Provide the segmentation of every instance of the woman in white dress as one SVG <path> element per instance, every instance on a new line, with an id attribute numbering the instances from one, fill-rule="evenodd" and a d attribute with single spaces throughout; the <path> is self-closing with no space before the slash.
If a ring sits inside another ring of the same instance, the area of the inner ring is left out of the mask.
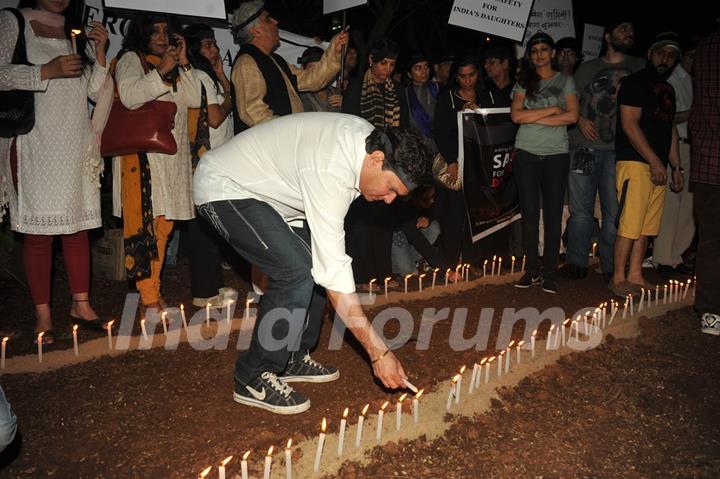
<path id="1" fill-rule="evenodd" d="M 53 342 L 50 294 L 53 237 L 60 236 L 63 247 L 63 254 L 73 300 L 70 312 L 73 322 L 92 329 L 103 329 L 104 323 L 89 304 L 90 260 L 88 230 L 101 226 L 99 175 L 102 170 L 102 161 L 95 147 L 97 136 L 91 125 L 87 100 L 97 98 L 107 76 L 105 52 L 108 34 L 100 23 L 92 22 L 88 33 L 81 23 L 84 6 L 83 0 L 21 0 L 18 6 L 24 17 L 24 35 L 29 65 L 17 65 L 11 63 L 18 37 L 19 26 L 15 16 L 7 11 L 0 12 L 0 90 L 28 90 L 34 92 L 35 125 L 29 133 L 11 138 L 0 138 L 0 206 L 9 206 L 11 229 L 23 234 L 23 255 L 27 278 L 35 308 L 36 333 L 45 332 L 42 341 L 48 345 Z M 71 43 L 71 29 L 83 30 Z M 78 53 L 73 53 L 73 42 Z"/>

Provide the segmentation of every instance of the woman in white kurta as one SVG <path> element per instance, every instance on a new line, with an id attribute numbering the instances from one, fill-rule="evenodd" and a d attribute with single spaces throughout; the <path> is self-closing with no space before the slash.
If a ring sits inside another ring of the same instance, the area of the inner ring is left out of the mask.
<path id="1" fill-rule="evenodd" d="M 117 63 L 115 75 L 120 100 L 127 108 L 134 109 L 154 100 L 173 102 L 177 105 L 173 133 L 177 146 L 177 154 L 141 153 L 122 157 L 122 197 L 125 234 L 126 266 L 129 276 L 134 279 L 141 296 L 142 312 L 149 308 L 161 309 L 165 307 L 160 291 L 160 277 L 167 240 L 172 230 L 174 220 L 187 220 L 194 217 L 191 189 L 192 170 L 188 136 L 187 109 L 200 107 L 201 98 L 201 84 L 187 58 L 185 40 L 175 33 L 171 43 L 168 34 L 171 30 L 168 24 L 174 22 L 172 17 L 137 14 L 130 21 L 123 45 L 124 49 Z M 180 31 L 177 26 L 173 25 L 172 31 Z"/>
<path id="2" fill-rule="evenodd" d="M 82 54 L 73 54 L 70 36 L 70 28 L 80 28 L 84 1 L 23 0 L 19 5 L 24 18 L 24 37 L 29 65 L 11 64 L 20 26 L 15 16 L 7 11 L 0 12 L 0 90 L 28 90 L 34 92 L 35 125 L 29 133 L 11 138 L 0 138 L 0 206 L 9 206 L 11 229 L 23 234 L 23 253 L 26 273 L 35 308 L 36 332 L 45 332 L 43 343 L 53 343 L 50 297 L 53 237 L 60 235 L 63 245 L 63 254 L 73 298 L 70 314 L 74 321 L 84 327 L 102 329 L 104 323 L 93 310 L 88 300 L 90 265 L 88 230 L 101 226 L 101 215 L 98 177 L 102 169 L 102 161 L 94 144 L 97 137 L 91 126 L 87 98 L 96 99 L 107 76 L 105 50 L 108 34 L 100 23 L 92 22 L 90 32 L 77 37 L 76 48 Z"/>

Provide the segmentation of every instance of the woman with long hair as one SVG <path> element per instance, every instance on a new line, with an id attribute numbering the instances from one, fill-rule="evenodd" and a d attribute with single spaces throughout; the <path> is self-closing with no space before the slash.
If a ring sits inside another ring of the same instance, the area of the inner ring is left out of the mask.
<path id="1" fill-rule="evenodd" d="M 86 328 L 102 330 L 106 323 L 94 310 L 89 302 L 90 262 L 88 230 L 101 226 L 99 176 L 102 170 L 102 160 L 97 149 L 98 132 L 93 128 L 87 106 L 88 98 L 97 100 L 107 76 L 105 51 L 109 34 L 99 22 L 91 22 L 87 31 L 82 23 L 83 0 L 21 0 L 18 6 L 24 19 L 24 37 L 29 65 L 12 64 L 20 24 L 10 11 L 0 11 L 0 90 L 22 90 L 34 92 L 34 126 L 28 133 L 0 139 L 0 210 L 9 204 L 11 229 L 22 234 L 23 256 L 27 279 L 35 309 L 35 333 L 45 332 L 42 338 L 44 345 L 53 343 L 51 299 L 52 244 L 55 236 L 60 236 L 72 299 L 69 315 L 74 323 Z M 71 30 L 81 30 L 71 42 Z"/>
<path id="2" fill-rule="evenodd" d="M 569 162 L 567 126 L 576 123 L 579 115 L 579 102 L 572 77 L 559 72 L 554 64 L 555 55 L 554 40 L 544 32 L 538 32 L 528 39 L 526 51 L 518 81 L 514 89 L 511 110 L 512 120 L 520 126 L 516 136 L 516 152 L 513 164 L 514 174 L 518 185 L 523 229 L 522 239 L 524 252 L 527 256 L 527 272 L 514 286 L 524 288 L 542 283 L 543 290 L 550 293 L 557 293 L 556 269 L 558 265 L 563 204 L 569 169 Z M 539 231 L 539 217 L 542 205 L 544 232 L 543 268 L 541 273 L 538 251 Z"/>
<path id="3" fill-rule="evenodd" d="M 126 265 L 129 278 L 134 279 L 141 296 L 141 315 L 148 309 L 161 309 L 166 306 L 160 292 L 161 286 L 160 278 L 167 241 L 175 220 L 187 220 L 194 217 L 191 189 L 191 155 L 188 134 L 188 108 L 199 108 L 201 103 L 201 83 L 188 59 L 186 42 L 174 17 L 135 14 L 130 21 L 116 67 L 115 74 L 119 97 L 125 107 L 135 109 L 153 100 L 173 102 L 178 106 L 172 132 L 177 145 L 177 152 L 173 155 L 143 152 L 120 157 L 122 210 L 125 237 Z"/>
<path id="4" fill-rule="evenodd" d="M 189 115 L 189 135 L 191 143 L 193 171 L 199 159 L 207 150 L 219 147 L 233 136 L 232 98 L 230 81 L 226 76 L 213 29 L 205 24 L 192 24 L 182 31 L 187 44 L 187 57 L 202 85 L 202 100 L 200 109 L 191 109 Z M 224 246 L 224 242 L 215 229 L 203 217 L 196 217 L 185 224 L 189 248 L 190 282 L 193 306 L 204 307 L 208 303 L 215 308 L 222 308 L 225 295 L 221 292 L 223 287 L 222 252 L 227 250 Z"/>

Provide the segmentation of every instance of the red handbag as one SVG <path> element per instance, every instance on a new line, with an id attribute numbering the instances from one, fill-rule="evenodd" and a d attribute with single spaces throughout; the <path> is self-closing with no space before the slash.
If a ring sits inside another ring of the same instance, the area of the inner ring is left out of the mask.
<path id="1" fill-rule="evenodd" d="M 125 107 L 116 92 L 106 125 L 103 131 L 100 150 L 103 157 L 120 156 L 141 152 L 174 155 L 177 151 L 177 145 L 172 131 L 177 110 L 177 105 L 173 102 L 153 100 L 144 104 L 139 108 L 132 110 Z M 142 54 L 138 54 L 147 74 L 148 66 Z"/>

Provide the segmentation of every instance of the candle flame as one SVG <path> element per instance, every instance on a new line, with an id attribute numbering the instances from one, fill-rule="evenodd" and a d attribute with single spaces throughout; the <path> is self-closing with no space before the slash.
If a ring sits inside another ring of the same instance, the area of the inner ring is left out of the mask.
<path id="1" fill-rule="evenodd" d="M 515 341 L 513 340 L 511 341 L 510 342 L 508 346 L 508 349 L 512 347 L 515 343 Z"/>
<path id="2" fill-rule="evenodd" d="M 524 340 L 522 340 L 518 342 L 517 347 L 519 348 L 524 344 Z"/>
<path id="3" fill-rule="evenodd" d="M 373 283 L 376 282 L 376 278 L 372 278 L 369 282 L 369 283 Z"/>
<path id="4" fill-rule="evenodd" d="M 41 338 L 44 336 L 45 332 L 39 332 L 37 338 L 38 338 L 38 342 L 40 342 Z"/>
<path id="5" fill-rule="evenodd" d="M 5 336 L 4 338 L 3 336 L 2 342 L 5 343 L 9 340 L 9 337 Z"/>
<path id="6" fill-rule="evenodd" d="M 345 409 L 342 416 L 344 420 L 345 419 L 346 419 L 348 415 L 349 411 L 349 408 L 345 408 Z"/>
<path id="7" fill-rule="evenodd" d="M 242 459 L 244 461 L 246 461 L 251 452 L 249 449 L 243 456 Z"/>
<path id="8" fill-rule="evenodd" d="M 424 272 L 423 274 L 419 275 L 419 279 L 420 277 L 421 279 L 427 276 L 426 275 Z"/>
<path id="9" fill-rule="evenodd" d="M 505 354 L 506 351 L 505 350 L 501 351 L 498 355 L 500 357 L 504 354 Z"/>
<path id="10" fill-rule="evenodd" d="M 461 375 L 462 375 L 466 369 L 466 366 L 464 365 L 460 368 L 459 373 Z"/>
<path id="11" fill-rule="evenodd" d="M 422 394 L 423 394 L 424 390 L 425 389 L 421 389 L 421 391 L 420 389 L 416 395 L 415 394 L 415 399 L 419 399 Z"/>
<path id="12" fill-rule="evenodd" d="M 272 456 L 272 451 L 273 453 L 274 446 L 270 446 L 270 448 L 268 450 L 267 455 L 268 457 Z"/>
<path id="13" fill-rule="evenodd" d="M 73 332 L 76 332 L 78 330 L 78 326 L 79 325 L 75 324 L 72 329 L 73 329 Z"/>
<path id="14" fill-rule="evenodd" d="M 322 421 L 321 430 L 322 434 L 323 433 L 326 431 L 327 423 L 325 416 Z"/>
<path id="15" fill-rule="evenodd" d="M 230 455 L 221 462 L 221 466 L 226 466 L 227 464 L 233 457 L 234 456 Z"/>
<path id="16" fill-rule="evenodd" d="M 554 323 L 553 326 L 552 324 L 549 330 L 549 332 L 552 332 L 555 327 Z"/>
<path id="17" fill-rule="evenodd" d="M 387 277 L 383 279 L 385 280 L 383 281 L 387 282 L 391 280 L 393 278 L 389 277 Z"/>
<path id="18" fill-rule="evenodd" d="M 72 28 L 71 33 L 75 35 L 79 35 L 82 34 L 82 30 L 78 29 L 73 29 Z"/>
<path id="19" fill-rule="evenodd" d="M 292 443 L 292 438 L 288 439 L 287 446 L 286 444 L 286 449 L 291 449 Z"/>
<path id="20" fill-rule="evenodd" d="M 453 377 L 452 382 L 454 385 L 459 379 L 460 381 L 461 376 L 460 374 L 457 374 Z"/>
<path id="21" fill-rule="evenodd" d="M 165 311 L 163 311 L 161 315 L 163 319 L 164 318 L 167 316 L 167 312 Z"/>
<path id="22" fill-rule="evenodd" d="M 181 302 L 180 307 L 181 308 L 179 309 L 184 310 L 184 306 Z"/>
<path id="23" fill-rule="evenodd" d="M 452 269 L 451 268 L 447 268 L 446 273 L 446 274 L 450 273 Z"/>
<path id="24" fill-rule="evenodd" d="M 513 262 L 516 260 L 516 257 L 513 255 L 511 258 Z"/>
<path id="25" fill-rule="evenodd" d="M 493 362 L 496 358 L 497 357 L 493 356 L 489 358 L 487 362 L 489 363 Z"/>
<path id="26" fill-rule="evenodd" d="M 235 302 L 233 301 L 235 300 L 230 299 L 228 301 L 229 306 L 230 305 Z"/>
<path id="27" fill-rule="evenodd" d="M 433 273 L 435 273 L 439 272 L 440 268 L 434 268 Z"/>
<path id="28" fill-rule="evenodd" d="M 493 261 L 496 261 L 497 256 L 495 255 L 493 255 Z"/>
<path id="29" fill-rule="evenodd" d="M 482 366 L 487 360 L 487 358 L 482 358 L 481 363 L 480 361 L 480 366 Z"/>
<path id="30" fill-rule="evenodd" d="M 361 412 L 361 415 L 364 416 L 366 414 L 370 404 L 369 403 L 365 405 Z"/>
<path id="31" fill-rule="evenodd" d="M 402 403 L 406 398 L 408 394 L 409 393 L 405 393 L 401 395 L 398 400 L 398 403 Z"/>
<path id="32" fill-rule="evenodd" d="M 212 466 L 209 466 L 199 474 L 199 478 L 201 479 L 206 477 L 208 475 L 212 468 Z"/>
<path id="33" fill-rule="evenodd" d="M 107 329 L 111 329 L 112 325 L 115 321 L 116 320 L 112 320 L 107 323 Z"/>
<path id="34" fill-rule="evenodd" d="M 532 335 L 533 337 L 536 336 L 537 332 L 537 329 L 533 331 Z"/>
<path id="35" fill-rule="evenodd" d="M 563 325 L 567 325 L 571 320 L 572 319 L 568 318 L 563 322 Z"/>
<path id="36" fill-rule="evenodd" d="M 405 279 L 408 279 L 412 277 L 413 275 L 411 272 L 409 275 L 408 273 L 405 277 Z"/>
<path id="37" fill-rule="evenodd" d="M 487 258 L 485 261 L 484 259 L 483 265 L 486 266 L 488 262 Z"/>
<path id="38" fill-rule="evenodd" d="M 388 406 L 389 402 L 390 401 L 386 401 L 381 405 L 380 410 L 382 411 Z"/>

